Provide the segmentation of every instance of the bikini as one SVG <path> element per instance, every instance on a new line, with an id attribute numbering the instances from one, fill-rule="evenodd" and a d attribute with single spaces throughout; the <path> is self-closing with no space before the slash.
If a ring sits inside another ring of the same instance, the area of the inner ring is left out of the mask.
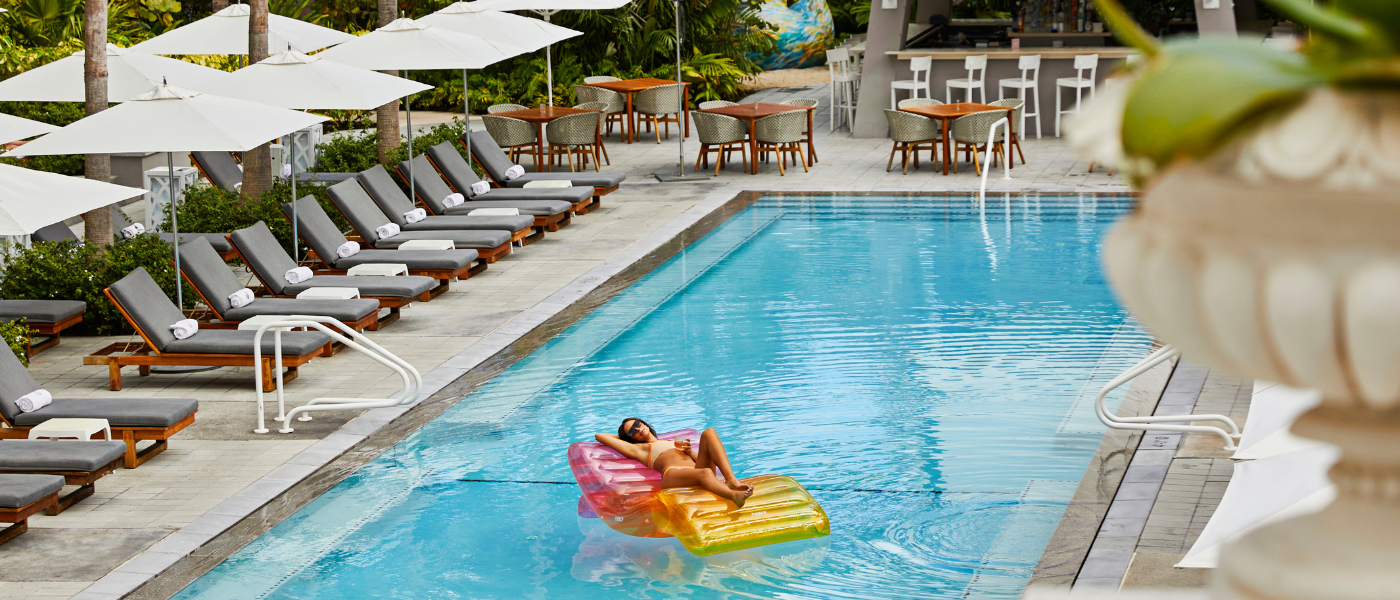
<path id="1" fill-rule="evenodd" d="M 648 466 L 654 470 L 660 471 L 664 477 L 666 473 L 675 468 L 683 468 L 679 465 L 675 465 L 668 467 L 664 470 L 656 469 L 654 464 L 659 457 L 667 451 L 676 449 L 674 441 L 668 440 L 658 440 L 651 443 L 648 461 Z"/>

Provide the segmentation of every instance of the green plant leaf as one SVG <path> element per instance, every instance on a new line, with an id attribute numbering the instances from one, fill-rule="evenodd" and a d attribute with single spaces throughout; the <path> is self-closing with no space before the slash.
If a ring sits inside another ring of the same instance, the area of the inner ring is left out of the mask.
<path id="1" fill-rule="evenodd" d="M 1297 101 L 1308 89 L 1324 84 L 1323 75 L 1311 69 L 1303 55 L 1278 51 L 1245 41 L 1218 39 L 1203 39 L 1166 46 L 1159 64 L 1148 70 L 1135 84 L 1127 102 L 1122 133 L 1125 150 L 1131 155 L 1145 157 L 1162 167 L 1183 156 L 1200 157 L 1208 154 L 1243 124 L 1267 111 Z"/>

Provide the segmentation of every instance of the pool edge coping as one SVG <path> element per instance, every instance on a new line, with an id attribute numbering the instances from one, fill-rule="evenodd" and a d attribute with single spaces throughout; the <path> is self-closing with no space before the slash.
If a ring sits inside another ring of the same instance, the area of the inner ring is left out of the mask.
<path id="1" fill-rule="evenodd" d="M 759 199 L 765 196 L 972 196 L 966 191 L 917 192 L 913 191 L 823 192 L 736 190 L 720 186 L 676 218 L 662 225 L 504 324 L 423 376 L 425 397 L 408 406 L 372 409 L 352 420 L 182 528 L 138 554 L 71 598 L 75 600 L 117 600 L 121 598 L 167 600 L 247 545 L 301 509 L 521 359 Z M 1136 196 L 1129 192 L 1020 191 L 996 193 L 1047 196 Z"/>

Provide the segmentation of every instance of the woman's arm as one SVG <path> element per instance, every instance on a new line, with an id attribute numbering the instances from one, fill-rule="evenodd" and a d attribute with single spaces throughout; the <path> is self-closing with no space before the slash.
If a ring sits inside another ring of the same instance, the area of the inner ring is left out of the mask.
<path id="1" fill-rule="evenodd" d="M 599 442 L 615 450 L 629 458 L 645 463 L 648 454 L 638 445 L 627 442 L 619 438 L 615 435 L 605 433 L 595 434 L 595 439 Z"/>

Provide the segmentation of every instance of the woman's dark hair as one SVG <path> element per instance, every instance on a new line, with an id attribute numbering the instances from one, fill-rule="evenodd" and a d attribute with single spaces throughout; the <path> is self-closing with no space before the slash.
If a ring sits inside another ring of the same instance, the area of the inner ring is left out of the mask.
<path id="1" fill-rule="evenodd" d="M 624 441 L 631 443 L 640 443 L 639 440 L 632 438 L 628 433 L 626 425 L 628 421 L 636 421 L 642 424 L 655 435 L 656 433 L 655 429 L 642 419 L 638 418 L 625 418 L 619 426 L 618 433 L 618 437 Z"/>

